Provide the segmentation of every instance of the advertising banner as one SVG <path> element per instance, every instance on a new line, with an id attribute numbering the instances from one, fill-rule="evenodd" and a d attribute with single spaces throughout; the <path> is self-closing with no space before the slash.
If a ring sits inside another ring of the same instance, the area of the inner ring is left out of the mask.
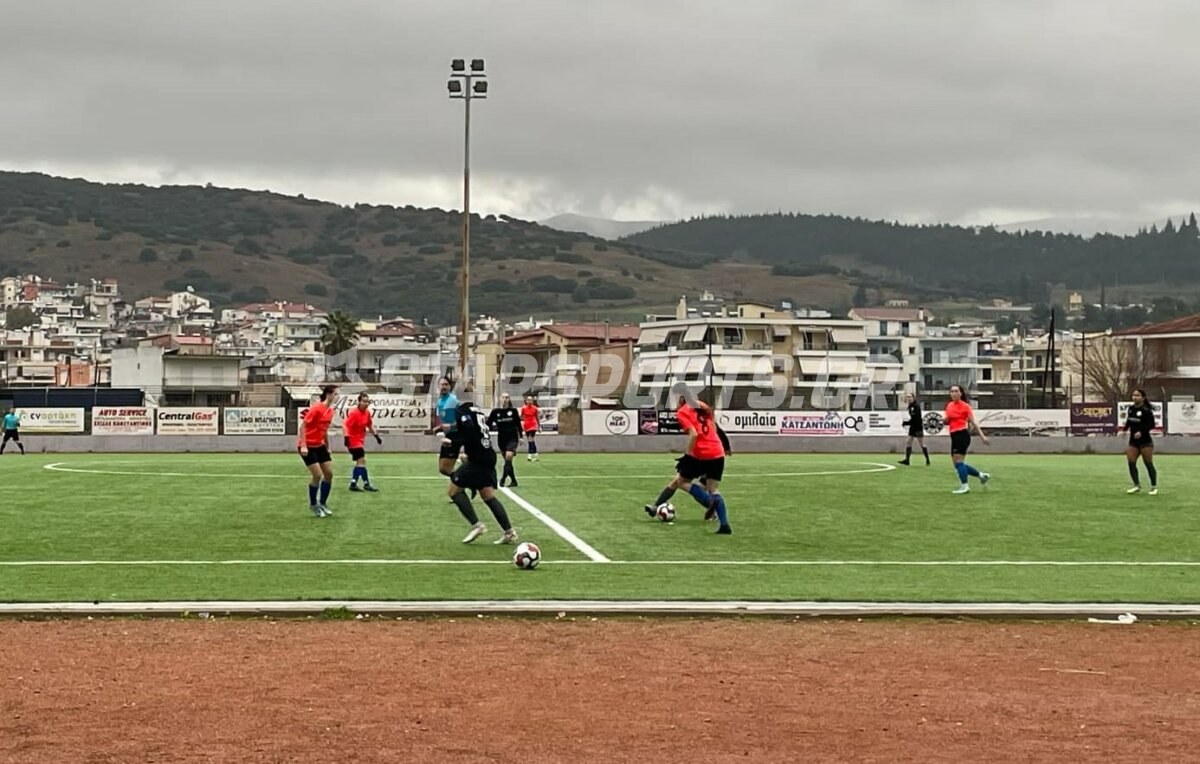
<path id="1" fill-rule="evenodd" d="M 432 414 L 432 406 L 428 397 L 402 394 L 383 393 L 370 395 L 369 410 L 372 414 L 375 428 L 381 431 L 424 432 L 431 428 Z M 357 405 L 357 394 L 349 395 L 335 395 L 333 406 L 335 413 L 334 424 L 338 427 L 350 409 Z M 308 406 L 298 408 L 298 421 L 302 421 Z"/>
<path id="2" fill-rule="evenodd" d="M 286 428 L 285 409 L 281 407 L 227 407 L 222 410 L 222 418 L 223 434 L 228 435 L 278 435 L 285 434 Z"/>
<path id="3" fill-rule="evenodd" d="M 16 413 L 20 415 L 20 432 L 52 434 L 57 433 L 83 433 L 85 428 L 85 410 L 81 408 L 29 408 L 18 409 Z"/>
<path id="4" fill-rule="evenodd" d="M 219 409 L 214 407 L 163 407 L 157 409 L 155 414 L 158 435 L 219 435 Z"/>
<path id="5" fill-rule="evenodd" d="M 985 410 L 975 409 L 975 420 L 985 432 L 997 431 L 1003 434 L 1026 433 L 1043 433 L 1050 434 L 1056 431 L 1067 431 L 1071 425 L 1071 412 L 1066 409 L 999 409 Z M 923 418 L 923 423 L 926 435 L 947 435 L 941 411 L 926 412 Z"/>
<path id="6" fill-rule="evenodd" d="M 1167 406 L 1168 418 L 1168 425 L 1167 430 L 1170 434 L 1193 435 L 1200 435 L 1200 403 L 1190 402 L 1168 402 Z"/>
<path id="7" fill-rule="evenodd" d="M 658 434 L 658 419 L 657 410 L 652 409 L 641 409 L 637 411 L 638 421 L 638 433 L 651 435 Z"/>
<path id="8" fill-rule="evenodd" d="M 780 421 L 785 412 L 773 411 L 733 411 L 723 410 L 716 413 L 717 424 L 728 434 L 778 434 L 780 429 Z"/>
<path id="9" fill-rule="evenodd" d="M 821 412 L 803 413 L 791 412 L 781 416 L 779 433 L 783 435 L 808 436 L 839 436 L 845 434 L 847 422 L 847 417 L 851 417 L 851 425 L 856 428 L 861 422 L 861 415 L 845 415 L 841 412 Z"/>
<path id="10" fill-rule="evenodd" d="M 1154 413 L 1156 426 L 1152 432 L 1157 434 L 1163 432 L 1163 421 L 1164 407 L 1162 402 L 1155 401 L 1150 404 Z M 1117 415 L 1115 424 L 1118 429 L 1124 426 L 1128 410 L 1133 405 L 1132 401 L 1122 401 L 1117 404 Z"/>
<path id="11" fill-rule="evenodd" d="M 153 435 L 155 431 L 153 410 L 145 407 L 97 407 L 92 410 L 92 421 L 91 432 L 95 435 L 133 435 L 138 436 Z"/>
<path id="12" fill-rule="evenodd" d="M 584 435 L 633 435 L 638 434 L 638 412 L 629 410 L 584 410 L 582 414 L 582 426 Z"/>
<path id="13" fill-rule="evenodd" d="M 1096 402 L 1071 403 L 1070 415 L 1071 419 L 1071 432 L 1075 435 L 1103 435 L 1115 433 L 1116 408 L 1112 403 Z"/>

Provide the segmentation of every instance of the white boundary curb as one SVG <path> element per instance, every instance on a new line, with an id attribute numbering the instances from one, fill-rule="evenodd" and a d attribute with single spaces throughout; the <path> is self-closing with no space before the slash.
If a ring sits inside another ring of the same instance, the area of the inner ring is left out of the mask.
<path id="1" fill-rule="evenodd" d="M 655 601 L 473 600 L 451 601 L 298 600 L 294 601 L 224 601 L 0 603 L 0 616 L 134 616 L 138 615 L 183 616 L 317 615 L 326 611 L 343 609 L 354 614 L 385 615 L 465 615 L 486 614 L 509 615 L 565 614 L 572 615 L 607 614 L 616 615 L 738 615 L 843 617 L 894 617 L 899 616 L 957 618 L 984 617 L 1026 619 L 1113 616 L 1131 613 L 1141 618 L 1200 618 L 1200 604 L 1106 603 L 983 603 L 853 602 Z"/>

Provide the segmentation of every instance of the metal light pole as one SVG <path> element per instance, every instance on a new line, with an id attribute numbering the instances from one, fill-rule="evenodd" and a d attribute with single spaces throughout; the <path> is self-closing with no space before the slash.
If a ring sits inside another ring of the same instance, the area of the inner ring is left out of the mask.
<path id="1" fill-rule="evenodd" d="M 483 59 L 471 59 L 469 68 L 464 59 L 453 59 L 451 65 L 451 78 L 447 85 L 450 99 L 463 99 L 465 107 L 463 197 L 461 284 L 461 300 L 459 370 L 460 379 L 466 375 L 470 351 L 469 272 L 470 204 L 470 106 L 473 99 L 487 98 L 488 87 Z"/>

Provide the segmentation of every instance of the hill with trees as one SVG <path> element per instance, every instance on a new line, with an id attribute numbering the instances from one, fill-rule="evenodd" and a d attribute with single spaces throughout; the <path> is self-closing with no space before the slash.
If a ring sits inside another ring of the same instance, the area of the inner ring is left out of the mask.
<path id="1" fill-rule="evenodd" d="M 1026 303 L 1047 300 L 1049 285 L 1063 284 L 1078 290 L 1118 282 L 1122 285 L 1200 283 L 1200 231 L 1194 214 L 1177 224 L 1169 220 L 1161 230 L 1156 227 L 1126 237 L 1102 234 L 1087 239 L 1074 235 L 1039 232 L 1004 232 L 991 227 L 978 228 L 947 225 L 913 225 L 838 216 L 784 213 L 763 215 L 705 216 L 648 230 L 621 240 L 650 247 L 767 264 L 778 274 L 805 274 L 828 268 L 857 275 L 859 286 L 897 289 L 917 298 L 952 295 L 978 297 L 1006 296 Z"/>
<path id="2" fill-rule="evenodd" d="M 300 300 L 361 315 L 399 314 L 436 323 L 456 321 L 462 214 L 438 209 L 361 205 L 350 207 L 266 192 L 193 186 L 111 185 L 25 173 L 0 172 L 0 272 L 9 275 L 32 273 L 64 281 L 114 276 L 128 299 L 191 287 L 220 306 L 274 299 Z M 631 242 L 614 243 L 507 217 L 472 217 L 472 309 L 503 317 L 635 317 L 648 310 L 671 310 L 681 295 L 711 290 L 728 297 L 780 300 L 838 308 L 849 307 L 853 286 L 828 273 L 773 276 L 769 265 L 673 252 Z"/>

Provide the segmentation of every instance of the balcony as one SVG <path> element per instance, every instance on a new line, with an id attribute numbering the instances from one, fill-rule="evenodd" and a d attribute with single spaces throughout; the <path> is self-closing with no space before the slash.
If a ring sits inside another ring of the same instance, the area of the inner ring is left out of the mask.
<path id="1" fill-rule="evenodd" d="M 990 364 L 982 362 L 980 358 L 965 354 L 933 353 L 926 353 L 922 360 L 922 367 L 933 368 L 948 368 L 975 369 L 989 367 Z"/>

